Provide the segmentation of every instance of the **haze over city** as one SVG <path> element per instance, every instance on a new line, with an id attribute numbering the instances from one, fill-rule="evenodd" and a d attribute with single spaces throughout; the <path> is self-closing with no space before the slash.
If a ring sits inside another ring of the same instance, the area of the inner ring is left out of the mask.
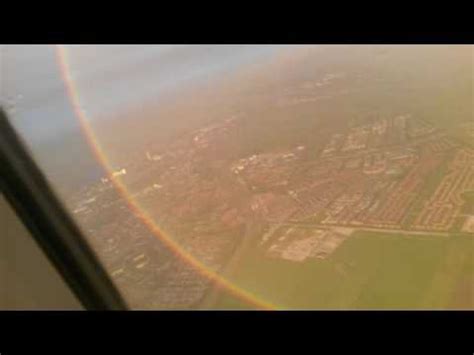
<path id="1" fill-rule="evenodd" d="M 472 112 L 472 46 L 253 46 L 39 46 L 2 48 L 2 72 L 6 79 L 0 98 L 8 105 L 12 120 L 130 306 L 137 309 L 473 309 L 474 166 L 474 126 Z"/>

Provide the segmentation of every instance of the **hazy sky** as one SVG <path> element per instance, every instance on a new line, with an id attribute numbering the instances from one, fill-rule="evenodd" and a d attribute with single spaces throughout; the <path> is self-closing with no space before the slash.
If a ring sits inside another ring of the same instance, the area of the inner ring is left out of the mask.
<path id="1" fill-rule="evenodd" d="M 83 107 L 91 119 L 98 119 L 105 116 L 109 117 L 133 105 L 142 105 L 149 101 L 159 101 L 165 94 L 179 93 L 179 88 L 225 76 L 241 66 L 262 59 L 282 48 L 274 46 L 125 46 L 110 45 L 112 46 L 68 46 L 69 64 Z M 4 46 L 1 53 L 1 101 L 16 102 L 12 117 L 18 128 L 31 139 L 37 143 L 68 130 L 77 128 L 63 82 L 60 76 L 58 61 L 53 46 Z"/>

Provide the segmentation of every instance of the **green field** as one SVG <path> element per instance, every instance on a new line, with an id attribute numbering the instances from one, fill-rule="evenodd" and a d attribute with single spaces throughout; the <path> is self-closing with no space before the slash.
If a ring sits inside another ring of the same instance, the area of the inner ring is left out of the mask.
<path id="1" fill-rule="evenodd" d="M 358 232 L 347 240 L 330 256 L 324 260 L 312 259 L 306 262 L 298 263 L 275 259 L 266 258 L 258 248 L 250 248 L 240 261 L 240 265 L 229 278 L 240 287 L 251 292 L 260 299 L 285 309 L 444 309 L 473 308 L 473 275 L 474 265 L 472 236 L 451 236 L 453 237 L 383 234 L 372 232 Z M 251 305 L 226 294 L 221 294 L 215 306 L 219 309 L 252 309 Z"/>

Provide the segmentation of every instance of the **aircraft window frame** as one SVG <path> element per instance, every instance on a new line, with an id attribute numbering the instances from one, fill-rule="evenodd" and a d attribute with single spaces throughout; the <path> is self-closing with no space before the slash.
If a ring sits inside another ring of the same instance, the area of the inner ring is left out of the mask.
<path id="1" fill-rule="evenodd" d="M 87 310 L 127 310 L 128 306 L 96 255 L 86 241 L 80 230 L 49 185 L 44 175 L 32 157 L 24 143 L 11 124 L 4 110 L 0 106 L 0 190 L 4 195 L 40 247 L 56 268 L 67 284 Z"/>

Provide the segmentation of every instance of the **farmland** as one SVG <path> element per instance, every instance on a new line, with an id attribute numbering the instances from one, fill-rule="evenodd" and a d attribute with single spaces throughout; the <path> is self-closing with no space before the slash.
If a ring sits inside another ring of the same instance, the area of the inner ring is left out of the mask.
<path id="1" fill-rule="evenodd" d="M 360 231 L 356 233 L 328 258 L 320 260 L 311 259 L 302 263 L 293 263 L 279 259 L 263 258 L 259 249 L 249 249 L 235 275 L 229 275 L 230 279 L 242 288 L 252 291 L 259 299 L 286 309 L 406 309 L 418 308 L 423 309 L 446 309 L 473 308 L 472 288 L 473 240 L 471 236 L 459 236 L 439 237 L 399 234 L 387 234 Z M 215 308 L 249 308 L 249 304 L 245 304 L 229 295 L 221 295 Z"/>

